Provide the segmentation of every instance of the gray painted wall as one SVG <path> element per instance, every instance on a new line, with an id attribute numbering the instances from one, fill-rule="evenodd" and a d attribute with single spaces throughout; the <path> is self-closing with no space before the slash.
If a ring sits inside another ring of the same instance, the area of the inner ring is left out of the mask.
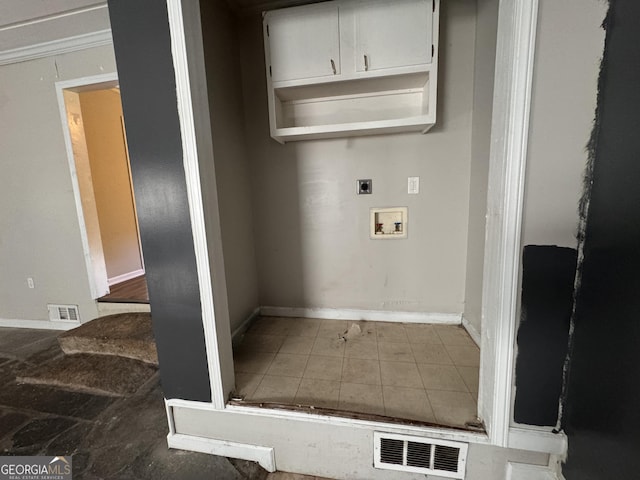
<path id="1" fill-rule="evenodd" d="M 205 210 L 218 208 L 224 261 L 224 272 L 226 279 L 229 316 L 232 331 L 240 326 L 258 306 L 258 285 L 253 232 L 253 217 L 251 200 L 250 167 L 246 150 L 238 41 L 234 17 L 224 2 L 220 1 L 201 2 L 201 19 L 206 28 L 202 30 L 213 146 L 213 161 L 205 161 L 201 168 L 201 177 L 204 191 L 214 183 L 217 189 L 217 202 L 211 198 L 206 202 Z M 210 196 L 210 192 L 205 192 L 205 196 Z"/>
<path id="2" fill-rule="evenodd" d="M 587 158 L 586 147 L 590 135 L 596 104 L 597 79 L 604 42 L 604 32 L 600 27 L 606 13 L 606 2 L 598 0 L 540 0 L 533 85 L 523 220 L 522 245 L 556 245 L 576 248 L 577 215 L 578 201 L 582 191 L 582 177 Z"/>
<path id="3" fill-rule="evenodd" d="M 467 246 L 467 260 L 464 316 L 477 332 L 481 332 L 481 318 L 485 233 L 487 185 L 489 164 L 495 62 L 495 53 L 497 34 L 498 0 L 478 0 L 477 7 L 473 111 L 469 206 L 469 216 Z"/>
<path id="4" fill-rule="evenodd" d="M 87 321 L 97 316 L 96 306 L 90 295 L 86 264 L 84 260 L 79 227 L 55 86 L 56 81 L 72 79 L 116 71 L 113 50 L 109 45 L 47 58 L 0 66 L 0 142 L 2 154 L 2 174 L 0 178 L 0 289 L 0 319 L 44 320 L 48 318 L 46 303 L 78 304 L 82 321 Z M 35 289 L 29 289 L 26 282 L 28 276 L 34 277 Z"/>
<path id="5" fill-rule="evenodd" d="M 274 447 L 276 468 L 283 471 L 305 473 L 329 478 L 359 480 L 424 480 L 426 475 L 373 468 L 373 426 L 332 425 L 319 421 L 311 422 L 300 419 L 287 419 L 230 412 L 209 411 L 176 407 L 173 410 L 176 433 L 192 435 L 199 437 L 219 439 L 223 438 L 227 441 Z M 465 480 L 500 480 L 506 478 L 507 461 L 529 464 L 544 465 L 549 464 L 549 454 L 502 448 L 470 443 Z M 398 432 L 398 426 L 376 427 L 376 431 Z M 443 477 L 429 475 L 429 480 Z"/>
<path id="6" fill-rule="evenodd" d="M 441 4 L 440 69 L 437 125 L 427 135 L 405 134 L 298 142 L 280 145 L 269 137 L 261 20 L 259 16 L 242 19 L 240 30 L 246 134 L 251 170 L 255 239 L 261 306 L 357 308 L 378 310 L 462 313 L 464 301 L 472 121 L 475 26 L 475 0 L 451 0 Z M 408 240 L 379 241 L 369 239 L 369 208 L 374 207 L 409 206 Z M 367 196 L 356 196 L 355 187 L 357 178 L 372 178 L 374 194 Z M 419 195 L 407 195 L 407 176 L 420 176 L 421 190 Z"/>

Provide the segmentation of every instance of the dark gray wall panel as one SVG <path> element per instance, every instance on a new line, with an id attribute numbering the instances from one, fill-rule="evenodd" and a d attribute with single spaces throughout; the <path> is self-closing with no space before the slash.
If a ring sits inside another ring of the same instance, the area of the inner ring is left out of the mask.
<path id="1" fill-rule="evenodd" d="M 525 247 L 523 255 L 523 275 L 522 282 L 521 321 L 517 336 L 518 352 L 516 364 L 516 393 L 514 409 L 514 420 L 519 423 L 533 425 L 555 427 L 557 423 L 559 402 L 562 392 L 564 365 L 568 348 L 569 328 L 573 306 L 573 298 L 577 253 L 575 249 L 552 246 L 530 246 Z"/>
<path id="2" fill-rule="evenodd" d="M 568 480 L 617 479 L 639 478 L 640 472 L 640 341 L 640 31 L 640 3 L 636 0 L 612 0 L 608 17 L 605 50 L 599 88 L 598 111 L 593 145 L 595 160 L 593 167 L 591 195 L 585 235 L 582 283 L 577 297 L 573 340 L 564 426 L 569 438 L 569 456 L 563 472 Z"/>
<path id="3" fill-rule="evenodd" d="M 169 29 L 165 2 L 156 0 L 108 0 L 109 9 L 128 140 L 132 172 L 152 313 L 154 332 L 158 348 L 161 379 L 165 397 L 210 402 L 211 396 L 194 249 L 188 205 Z"/>

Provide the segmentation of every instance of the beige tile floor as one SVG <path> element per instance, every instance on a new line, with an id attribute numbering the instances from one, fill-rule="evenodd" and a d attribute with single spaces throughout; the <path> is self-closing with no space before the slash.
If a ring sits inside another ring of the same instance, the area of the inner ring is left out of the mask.
<path id="1" fill-rule="evenodd" d="M 466 422 L 475 420 L 477 408 L 479 349 L 463 328 L 459 326 L 269 317 L 259 317 L 234 350 L 236 392 L 250 402 L 269 402 L 320 407 L 463 427 Z M 343 335 L 354 323 L 360 327 L 360 332 L 343 339 Z"/>

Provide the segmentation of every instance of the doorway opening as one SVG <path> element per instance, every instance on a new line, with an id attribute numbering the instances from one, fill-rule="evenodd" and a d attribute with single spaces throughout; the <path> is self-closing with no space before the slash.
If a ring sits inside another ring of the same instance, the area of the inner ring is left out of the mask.
<path id="1" fill-rule="evenodd" d="M 483 412 L 481 386 L 494 382 L 480 382 L 480 357 L 492 354 L 492 348 L 480 350 L 483 306 L 485 244 L 498 12 L 498 1 L 487 12 L 476 9 L 478 1 L 457 5 L 442 2 L 439 123 L 426 136 L 403 134 L 341 139 L 314 139 L 280 145 L 269 138 L 264 51 L 262 15 L 237 16 L 223 6 L 201 6 L 205 67 L 218 73 L 222 64 L 226 75 L 211 75 L 208 88 L 213 149 L 231 331 L 233 335 L 233 361 L 225 362 L 223 376 L 233 367 L 232 406 L 302 411 L 357 418 L 383 417 L 386 422 L 438 425 L 477 432 L 493 420 Z M 371 241 L 371 209 L 407 205 L 410 225 L 407 238 L 393 242 Z M 373 179 L 377 187 L 371 195 L 359 196 L 353 190 L 359 178 Z M 408 192 L 407 181 L 422 177 L 419 195 Z M 235 45 L 231 55 L 219 46 Z"/>
<path id="2" fill-rule="evenodd" d="M 115 74 L 57 83 L 58 96 L 71 170 L 91 294 L 98 302 L 133 303 L 149 303 L 135 202 L 118 80 Z"/>

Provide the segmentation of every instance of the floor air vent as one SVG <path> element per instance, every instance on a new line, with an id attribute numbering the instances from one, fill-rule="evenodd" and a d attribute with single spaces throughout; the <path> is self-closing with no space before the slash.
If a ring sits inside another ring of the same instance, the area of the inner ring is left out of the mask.
<path id="1" fill-rule="evenodd" d="M 464 479 L 468 444 L 430 439 L 419 437 L 374 432 L 374 467 L 380 469 L 398 470 L 417 473 L 437 475 L 444 477 Z"/>
<path id="2" fill-rule="evenodd" d="M 64 321 L 75 322 L 79 323 L 80 320 L 79 315 L 78 307 L 75 305 L 56 305 L 48 304 L 49 318 L 52 321 Z"/>

